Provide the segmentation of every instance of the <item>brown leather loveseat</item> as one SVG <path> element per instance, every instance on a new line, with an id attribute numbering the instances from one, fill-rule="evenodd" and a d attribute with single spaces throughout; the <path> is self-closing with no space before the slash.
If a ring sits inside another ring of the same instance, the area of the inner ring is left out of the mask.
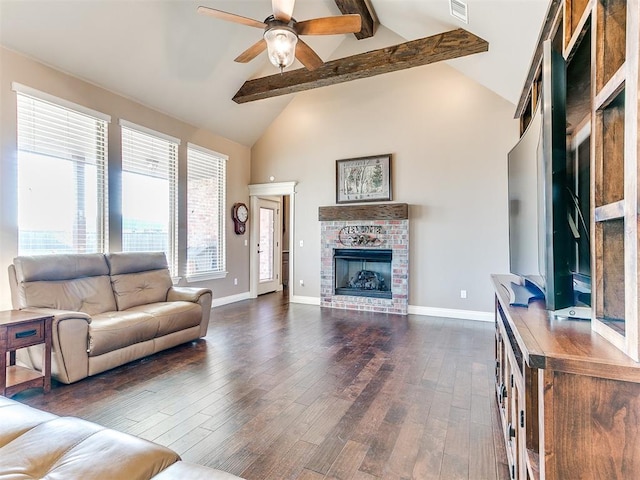
<path id="1" fill-rule="evenodd" d="M 53 315 L 52 376 L 60 382 L 71 383 L 168 348 L 206 336 L 211 311 L 212 293 L 210 289 L 173 286 L 165 255 L 161 252 L 129 252 L 124 253 L 21 256 L 15 258 L 9 270 L 13 307 Z M 19 350 L 17 354 L 18 362 L 41 371 L 43 350 L 42 345 Z"/>
<path id="2" fill-rule="evenodd" d="M 0 396 L 0 478 L 22 479 L 110 480 L 242 480 L 236 476 L 222 471 L 191 463 L 181 461 L 177 453 L 163 446 L 74 417 L 59 417 Z"/>

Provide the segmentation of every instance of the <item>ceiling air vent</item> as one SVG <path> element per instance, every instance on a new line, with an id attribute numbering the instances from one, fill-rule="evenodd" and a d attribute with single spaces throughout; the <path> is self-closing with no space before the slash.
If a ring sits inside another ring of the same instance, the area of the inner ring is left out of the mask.
<path id="1" fill-rule="evenodd" d="M 466 24 L 468 24 L 468 11 L 467 4 L 461 0 L 449 0 L 450 6 L 450 12 L 452 16 L 460 20 Z"/>

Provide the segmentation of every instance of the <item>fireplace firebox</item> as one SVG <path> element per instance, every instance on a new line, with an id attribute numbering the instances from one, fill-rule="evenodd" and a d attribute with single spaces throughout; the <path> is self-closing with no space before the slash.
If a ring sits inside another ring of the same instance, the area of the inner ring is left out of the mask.
<path id="1" fill-rule="evenodd" d="M 392 250 L 388 249 L 334 249 L 335 294 L 392 299 L 391 287 L 392 281 Z"/>

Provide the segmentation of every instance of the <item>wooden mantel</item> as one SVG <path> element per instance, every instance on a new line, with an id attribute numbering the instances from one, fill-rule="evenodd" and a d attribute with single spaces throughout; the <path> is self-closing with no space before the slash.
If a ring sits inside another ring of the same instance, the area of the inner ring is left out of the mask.
<path id="1" fill-rule="evenodd" d="M 366 220 L 403 220 L 408 219 L 408 204 L 404 203 L 394 203 L 392 204 L 352 205 L 346 206 L 325 206 L 319 207 L 319 221 L 343 221 Z"/>

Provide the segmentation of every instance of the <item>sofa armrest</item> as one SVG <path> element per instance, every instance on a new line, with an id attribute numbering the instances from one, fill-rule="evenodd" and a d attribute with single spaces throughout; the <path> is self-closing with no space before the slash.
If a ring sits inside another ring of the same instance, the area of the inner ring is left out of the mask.
<path id="1" fill-rule="evenodd" d="M 53 325 L 55 325 L 61 321 L 71 319 L 84 319 L 89 325 L 91 322 L 91 316 L 83 312 L 64 310 L 55 309 L 51 308 L 43 308 L 30 307 L 22 309 L 22 311 L 27 312 L 38 314 L 45 316 L 53 316 Z"/>
<path id="2" fill-rule="evenodd" d="M 212 301 L 212 291 L 206 288 L 190 287 L 176 287 L 174 286 L 169 289 L 167 296 L 167 301 L 187 301 L 197 303 L 202 307 L 202 319 L 200 325 L 200 338 L 204 337 L 206 335 L 210 318 Z"/>
<path id="3" fill-rule="evenodd" d="M 195 303 L 198 303 L 200 298 L 202 295 L 211 294 L 211 290 L 206 288 L 190 287 L 178 287 L 174 286 L 169 289 L 167 296 L 167 301 L 187 301 Z"/>
<path id="4" fill-rule="evenodd" d="M 52 329 L 52 376 L 57 380 L 63 383 L 72 383 L 88 376 L 88 358 L 89 326 L 91 322 L 91 317 L 83 312 L 30 307 L 23 310 L 34 313 L 53 316 Z M 17 354 L 20 362 L 38 370 L 42 370 L 42 361 L 43 349 L 41 345 L 18 350 Z"/>

